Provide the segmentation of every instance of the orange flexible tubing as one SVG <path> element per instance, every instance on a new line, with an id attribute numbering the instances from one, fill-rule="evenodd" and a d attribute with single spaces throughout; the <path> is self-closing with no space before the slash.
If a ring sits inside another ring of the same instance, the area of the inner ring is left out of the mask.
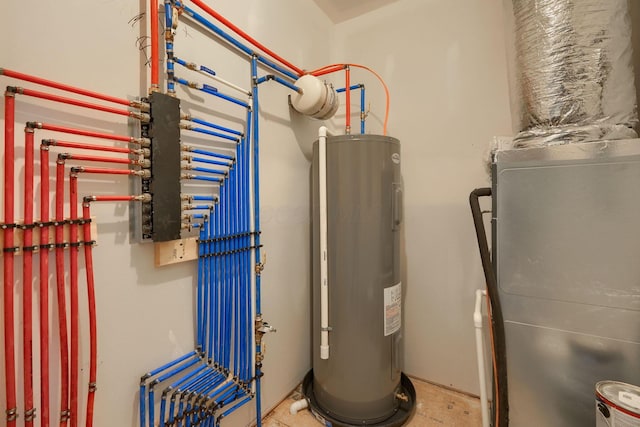
<path id="1" fill-rule="evenodd" d="M 386 84 L 381 76 L 376 72 L 372 69 L 366 66 L 358 64 L 349 63 L 347 64 L 333 64 L 322 67 L 307 73 L 316 76 L 318 76 L 341 70 L 347 67 L 354 67 L 364 69 L 374 74 L 381 83 L 384 89 L 386 98 L 385 115 L 383 125 L 383 135 L 387 135 L 387 131 L 388 119 L 390 107 L 390 95 L 389 90 Z"/>

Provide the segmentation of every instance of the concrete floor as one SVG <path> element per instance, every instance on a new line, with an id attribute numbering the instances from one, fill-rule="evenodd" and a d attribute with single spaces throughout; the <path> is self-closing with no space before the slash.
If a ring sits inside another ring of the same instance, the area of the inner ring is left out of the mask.
<path id="1" fill-rule="evenodd" d="M 476 427 L 481 426 L 481 412 L 479 399 L 468 395 L 450 390 L 433 384 L 411 378 L 416 390 L 417 398 L 416 410 L 406 425 L 412 427 L 440 427 L 444 426 L 461 427 Z M 294 416 L 289 413 L 289 407 L 296 397 L 295 391 L 292 396 L 286 399 L 263 419 L 263 426 L 268 427 L 317 427 L 321 425 L 308 410 L 303 411 Z"/>

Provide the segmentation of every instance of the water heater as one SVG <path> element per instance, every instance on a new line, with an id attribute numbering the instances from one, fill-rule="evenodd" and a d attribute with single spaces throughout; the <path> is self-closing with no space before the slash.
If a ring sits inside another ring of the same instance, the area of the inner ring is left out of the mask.
<path id="1" fill-rule="evenodd" d="M 313 368 L 304 382 L 305 394 L 315 415 L 330 426 L 353 425 L 398 426 L 403 424 L 412 412 L 415 400 L 415 392 L 408 378 L 401 373 L 402 293 L 400 250 L 403 190 L 400 171 L 400 145 L 398 140 L 390 137 L 371 135 L 344 135 L 332 137 L 321 137 L 314 144 L 312 171 L 313 263 Z"/>

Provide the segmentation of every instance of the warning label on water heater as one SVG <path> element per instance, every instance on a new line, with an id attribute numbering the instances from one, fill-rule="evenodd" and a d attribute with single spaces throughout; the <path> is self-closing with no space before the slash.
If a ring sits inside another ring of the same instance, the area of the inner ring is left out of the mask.
<path id="1" fill-rule="evenodd" d="M 387 336 L 397 332 L 401 327 L 401 298 L 402 296 L 401 283 L 384 289 L 384 335 Z"/>

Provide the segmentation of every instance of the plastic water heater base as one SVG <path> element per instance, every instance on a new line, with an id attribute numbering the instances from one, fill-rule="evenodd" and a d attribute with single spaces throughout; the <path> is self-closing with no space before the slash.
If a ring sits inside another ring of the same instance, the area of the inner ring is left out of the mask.
<path id="1" fill-rule="evenodd" d="M 360 426 L 385 427 L 399 427 L 405 424 L 412 414 L 415 408 L 416 398 L 416 394 L 415 389 L 409 378 L 403 372 L 401 375 L 401 388 L 400 392 L 407 396 L 408 400 L 404 402 L 400 400 L 400 404 L 395 413 L 385 420 L 372 423 L 364 421 L 358 424 L 351 424 L 337 419 L 328 411 L 322 408 L 318 403 L 315 397 L 313 389 L 313 370 L 310 370 L 303 380 L 303 392 L 309 403 L 310 409 L 316 419 L 328 427 L 356 427 Z"/>

